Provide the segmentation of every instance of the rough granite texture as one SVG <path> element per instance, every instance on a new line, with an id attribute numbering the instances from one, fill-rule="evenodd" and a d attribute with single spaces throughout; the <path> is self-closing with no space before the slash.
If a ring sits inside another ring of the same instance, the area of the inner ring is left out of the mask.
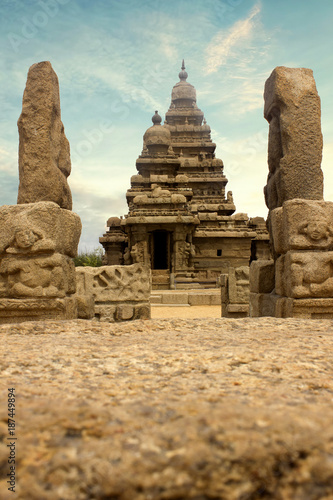
<path id="1" fill-rule="evenodd" d="M 67 178 L 71 171 L 70 146 L 64 132 L 64 126 L 61 119 L 59 88 L 58 78 L 49 61 L 44 61 L 30 66 L 23 98 L 22 111 L 18 121 L 18 127 L 20 140 L 19 145 L 19 176 L 20 180 L 18 192 L 18 204 L 42 201 L 52 201 L 56 203 L 62 208 L 72 210 L 72 199 L 70 189 L 67 182 Z"/>
<path id="2" fill-rule="evenodd" d="M 323 199 L 323 175 L 321 167 L 323 140 L 321 130 L 321 117 L 320 100 L 317 90 L 312 70 L 305 68 L 289 68 L 281 66 L 275 68 L 265 83 L 264 97 L 265 101 L 264 115 L 269 123 L 268 158 L 269 173 L 266 186 L 264 190 L 267 207 L 271 210 L 283 205 L 286 200 L 298 198 L 317 200 Z"/>
<path id="3" fill-rule="evenodd" d="M 0 326 L 1 342 L 0 468 L 0 499 L 39 500 L 209 500 L 247 500 L 266 499 L 289 500 L 333 500 L 333 322 L 329 320 L 305 320 L 265 318 L 226 319 L 222 318 L 176 319 L 176 309 L 172 319 L 128 322 L 120 324 L 102 324 L 86 320 L 35 322 Z M 16 494 L 7 491 L 6 476 L 8 472 L 7 387 L 15 387 L 17 398 L 16 418 L 17 432 L 17 477 Z"/>

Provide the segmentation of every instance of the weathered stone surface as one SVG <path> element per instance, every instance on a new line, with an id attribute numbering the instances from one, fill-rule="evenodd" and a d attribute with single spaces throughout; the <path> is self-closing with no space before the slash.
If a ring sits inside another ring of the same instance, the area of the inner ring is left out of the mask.
<path id="1" fill-rule="evenodd" d="M 85 309 L 86 297 L 93 297 L 95 304 L 95 316 L 97 320 L 110 322 L 137 319 L 146 319 L 150 318 L 150 303 L 149 301 L 151 289 L 151 273 L 150 269 L 139 264 L 135 264 L 127 266 L 76 267 L 77 291 L 77 296 L 82 308 L 82 315 L 80 314 L 79 318 L 86 318 L 90 313 L 90 308 L 89 301 Z"/>
<path id="2" fill-rule="evenodd" d="M 275 253 L 280 254 L 285 253 L 289 250 L 333 250 L 333 202 L 319 201 L 312 201 L 300 199 L 295 199 L 284 202 L 283 207 L 271 211 L 270 219 L 271 230 Z"/>
<path id="3" fill-rule="evenodd" d="M 82 225 L 78 215 L 70 211 L 61 209 L 58 205 L 52 202 L 41 202 L 22 205 L 4 205 L 0 207 L 0 254 L 7 249 L 11 249 L 8 253 L 17 254 L 17 242 L 15 243 L 18 232 L 20 237 L 27 240 L 25 250 L 21 247 L 23 252 L 29 254 L 31 246 L 37 253 L 42 253 L 51 249 L 55 251 L 72 257 L 76 256 Z M 27 244 L 31 238 L 32 245 Z M 46 248 L 49 244 L 50 248 Z"/>
<path id="4" fill-rule="evenodd" d="M 281 301 L 281 308 L 277 310 L 276 317 L 281 317 L 286 318 L 290 317 L 310 319 L 332 319 L 333 315 L 333 298 L 320 298 L 302 299 L 284 298 L 284 302 Z"/>
<path id="5" fill-rule="evenodd" d="M 276 271 L 277 275 L 277 292 L 292 298 L 325 297 L 333 297 L 333 252 L 317 252 L 313 251 L 299 252 L 289 251 L 286 255 L 279 258 Z"/>
<path id="6" fill-rule="evenodd" d="M 242 266 L 237 268 L 230 268 L 229 275 L 229 295 L 231 304 L 249 304 L 249 266 Z"/>
<path id="7" fill-rule="evenodd" d="M 250 279 L 250 292 L 261 293 L 268 293 L 272 292 L 275 286 L 275 281 L 274 260 L 256 260 L 251 263 L 250 270 L 249 281 Z"/>
<path id="8" fill-rule="evenodd" d="M 248 315 L 249 311 L 249 296 L 250 292 L 249 281 L 249 266 L 241 266 L 237 268 L 230 267 L 228 274 L 222 274 L 219 279 L 219 283 L 221 287 L 221 313 L 222 317 L 243 317 Z"/>
<path id="9" fill-rule="evenodd" d="M 221 295 L 218 289 L 213 289 L 209 290 L 201 290 L 193 291 L 193 290 L 188 292 L 188 302 L 190 306 L 205 305 L 210 305 L 208 306 L 217 305 L 221 305 Z"/>
<path id="10" fill-rule="evenodd" d="M 275 289 L 273 290 L 273 266 L 269 272 L 267 287 L 260 283 L 261 264 L 251 266 L 251 280 L 250 315 L 261 316 L 265 314 L 286 318 L 290 316 L 312 318 L 317 317 L 333 317 L 333 311 L 325 300 L 333 296 L 333 202 L 323 202 L 323 177 L 321 169 L 322 139 L 320 120 L 320 101 L 311 70 L 302 68 L 296 69 L 278 67 L 272 73 L 265 85 L 265 104 L 264 115 L 270 124 L 269 131 L 268 158 L 269 174 L 264 192 L 267 205 L 269 209 L 268 223 L 275 265 Z M 303 299 L 309 300 L 305 305 L 300 304 Z"/>
<path id="11" fill-rule="evenodd" d="M 19 175 L 20 181 L 18 195 L 18 204 L 44 201 L 52 201 L 58 204 L 61 208 L 72 210 L 72 201 L 70 189 L 67 182 L 67 178 L 71 170 L 70 151 L 69 143 L 64 133 L 64 128 L 61 119 L 58 77 L 49 62 L 41 62 L 30 67 L 23 99 L 22 112 L 18 122 L 20 140 L 19 151 Z"/>
<path id="12" fill-rule="evenodd" d="M 61 318 L 68 319 L 77 317 L 77 307 L 72 306 L 72 302 L 65 299 L 75 292 L 76 287 L 75 274 L 75 269 L 72 257 L 76 255 L 81 229 L 81 220 L 74 212 L 62 209 L 56 204 L 52 202 L 40 202 L 38 203 L 0 207 L 0 297 L 6 299 L 2 302 L 1 321 L 22 321 L 38 319 Z M 7 299 L 20 299 L 8 303 Z M 55 301 L 54 298 L 63 298 L 63 301 Z M 40 315 L 38 311 L 38 305 L 40 299 Z"/>
<path id="13" fill-rule="evenodd" d="M 321 200 L 323 196 L 323 176 L 321 168 L 322 150 L 322 139 L 320 117 L 320 99 L 317 92 L 312 70 L 303 68 L 276 67 L 266 82 L 264 94 L 265 104 L 264 115 L 270 124 L 269 131 L 268 157 L 269 173 L 265 190 L 265 196 L 267 207 L 271 210 L 280 206 L 287 200 L 298 198 L 314 200 Z"/>
<path id="14" fill-rule="evenodd" d="M 0 296 L 13 298 L 26 297 L 64 297 L 75 292 L 75 270 L 72 258 L 76 253 L 81 230 L 81 220 L 76 214 L 60 208 L 57 204 L 50 202 L 41 202 L 33 204 L 0 207 Z"/>
<path id="15" fill-rule="evenodd" d="M 278 314 L 277 315 L 277 311 L 281 309 L 280 302 L 282 301 L 284 304 L 285 298 L 272 292 L 273 293 L 261 293 L 251 292 L 250 294 L 249 315 L 252 317 L 263 317 L 267 316 L 272 317 L 288 317 L 284 315 Z"/>
<path id="16" fill-rule="evenodd" d="M 2 500 L 103 500 L 110 498 L 121 500 L 183 500 L 206 499 L 233 500 L 266 498 L 272 500 L 331 500 L 333 488 L 333 413 L 332 406 L 333 376 L 333 321 L 264 318 L 239 320 L 198 318 L 194 320 L 171 319 L 110 324 L 85 321 L 59 321 L 35 322 L 0 326 L 0 360 L 3 387 L 15 387 L 17 398 L 17 478 L 15 494 L 7 490 L 8 456 L 7 440 L 8 434 L 7 391 L 0 392 L 0 487 Z"/>
<path id="17" fill-rule="evenodd" d="M 57 298 L 55 297 L 48 297 L 24 298 L 24 301 L 22 298 L 0 298 L 0 324 L 27 322 L 28 321 L 61 320 L 76 319 L 78 316 L 77 305 L 76 300 L 72 297 Z"/>
<path id="18" fill-rule="evenodd" d="M 93 319 L 95 316 L 95 301 L 93 296 L 91 295 L 76 295 L 75 297 L 77 304 L 78 316 L 76 317 L 83 319 Z"/>
<path id="19" fill-rule="evenodd" d="M 96 302 L 103 302 L 110 301 L 114 302 L 137 301 L 149 300 L 151 288 L 150 270 L 139 264 L 135 264 L 128 266 L 76 267 L 77 279 L 77 294 L 84 294 L 93 295 Z"/>

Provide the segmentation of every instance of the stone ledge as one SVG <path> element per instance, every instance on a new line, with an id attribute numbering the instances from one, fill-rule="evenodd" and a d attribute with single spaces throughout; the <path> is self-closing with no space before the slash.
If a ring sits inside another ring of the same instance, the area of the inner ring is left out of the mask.
<path id="1" fill-rule="evenodd" d="M 73 297 L 67 297 L 65 298 L 49 298 L 17 299 L 10 299 L 4 298 L 0 299 L 0 324 L 22 322 L 26 321 L 47 320 L 65 320 L 76 319 L 78 316 L 76 299 Z"/>

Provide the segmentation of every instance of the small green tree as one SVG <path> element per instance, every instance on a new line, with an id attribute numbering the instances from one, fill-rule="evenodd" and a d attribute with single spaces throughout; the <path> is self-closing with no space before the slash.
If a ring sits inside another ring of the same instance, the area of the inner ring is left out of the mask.
<path id="1" fill-rule="evenodd" d="M 99 267 L 102 266 L 102 259 L 104 254 L 102 249 L 97 248 L 95 250 L 88 252 L 87 251 L 83 252 L 81 251 L 78 255 L 78 256 L 73 259 L 76 267 L 81 266 Z"/>

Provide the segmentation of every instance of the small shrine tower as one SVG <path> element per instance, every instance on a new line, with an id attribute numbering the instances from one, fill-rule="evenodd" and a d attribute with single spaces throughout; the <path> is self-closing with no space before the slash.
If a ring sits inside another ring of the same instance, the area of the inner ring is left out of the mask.
<path id="1" fill-rule="evenodd" d="M 138 174 L 131 177 L 131 186 L 126 195 L 129 211 L 124 218 L 111 217 L 107 222 L 108 230 L 100 239 L 106 254 L 106 263 L 110 265 L 118 264 L 145 263 L 152 268 L 153 288 L 180 288 L 213 286 L 221 273 L 228 274 L 229 267 L 249 266 L 250 260 L 269 255 L 268 238 L 264 218 L 249 219 L 246 214 L 234 214 L 235 208 L 231 191 L 224 192 L 228 181 L 223 172 L 223 161 L 215 157 L 216 144 L 211 141 L 211 130 L 196 102 L 196 89 L 187 81 L 188 75 L 183 61 L 178 83 L 172 88 L 171 103 L 163 125 L 161 116 L 156 111 L 152 119 L 153 124 L 144 134 L 142 152 L 136 162 Z"/>

